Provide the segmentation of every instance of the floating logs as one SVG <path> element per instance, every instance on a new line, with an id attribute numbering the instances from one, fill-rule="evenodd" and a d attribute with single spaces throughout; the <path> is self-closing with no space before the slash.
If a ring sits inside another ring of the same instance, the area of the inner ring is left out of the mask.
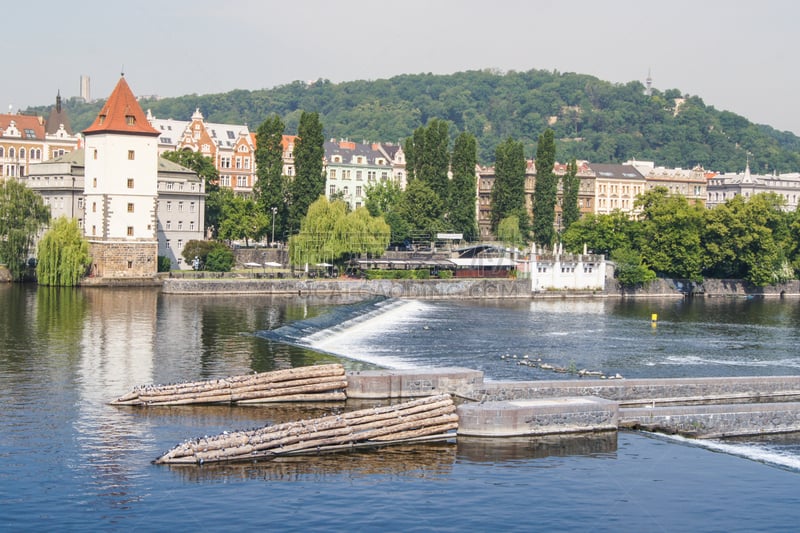
<path id="1" fill-rule="evenodd" d="M 287 455 L 312 454 L 345 450 L 361 447 L 434 440 L 443 440 L 453 438 L 458 426 L 458 418 L 452 398 L 446 394 L 428 397 L 403 403 L 348 412 L 312 419 L 278 424 L 250 430 L 233 432 L 191 440 L 179 445 L 155 460 L 153 464 L 196 464 L 258 460 Z"/>
<path id="2" fill-rule="evenodd" d="M 211 380 L 164 385 L 154 385 L 138 386 L 131 392 L 111 402 L 112 405 L 139 405 L 156 406 L 217 403 L 255 403 L 301 401 L 345 401 L 347 384 L 344 367 L 340 364 L 329 364 L 294 368 L 270 372 L 258 373 Z"/>

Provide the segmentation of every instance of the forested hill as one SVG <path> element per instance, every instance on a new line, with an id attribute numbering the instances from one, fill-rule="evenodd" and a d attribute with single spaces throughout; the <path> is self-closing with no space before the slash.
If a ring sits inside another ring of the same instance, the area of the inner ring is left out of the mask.
<path id="1" fill-rule="evenodd" d="M 480 161 L 491 164 L 497 144 L 509 136 L 524 142 L 527 157 L 533 157 L 539 133 L 551 126 L 557 140 L 557 160 L 566 161 L 573 157 L 594 162 L 622 162 L 629 159 L 652 160 L 661 165 L 686 168 L 700 165 L 709 170 L 736 172 L 743 170 L 749 152 L 752 172 L 764 173 L 800 171 L 800 138 L 790 132 L 780 132 L 768 126 L 753 124 L 742 116 L 705 105 L 701 97 L 684 95 L 677 89 L 655 90 L 647 97 L 643 83 L 613 84 L 588 75 L 537 70 L 502 73 L 487 70 L 441 75 L 425 74 L 401 75 L 388 79 L 334 83 L 323 79 L 310 84 L 300 81 L 270 89 L 233 91 L 220 94 L 194 95 L 156 100 L 142 100 L 142 106 L 159 118 L 189 120 L 196 107 L 200 109 L 208 122 L 247 123 L 253 131 L 269 114 L 278 113 L 287 125 L 287 133 L 295 133 L 301 110 L 320 112 L 326 138 L 346 138 L 356 141 L 401 142 L 432 117 L 450 120 L 452 136 L 465 129 L 477 136 Z M 75 129 L 81 130 L 89 126 L 99 109 L 101 103 L 85 104 L 78 99 L 70 99 L 65 103 Z M 26 111 L 47 115 L 47 106 Z"/>

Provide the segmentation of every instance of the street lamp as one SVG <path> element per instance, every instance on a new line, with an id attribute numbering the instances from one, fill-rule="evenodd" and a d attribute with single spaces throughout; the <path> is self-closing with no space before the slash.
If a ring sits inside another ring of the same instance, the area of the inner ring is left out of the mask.
<path id="1" fill-rule="evenodd" d="M 277 207 L 273 207 L 271 208 L 272 214 L 272 233 L 271 246 L 274 246 L 275 240 L 275 216 L 277 211 Z"/>

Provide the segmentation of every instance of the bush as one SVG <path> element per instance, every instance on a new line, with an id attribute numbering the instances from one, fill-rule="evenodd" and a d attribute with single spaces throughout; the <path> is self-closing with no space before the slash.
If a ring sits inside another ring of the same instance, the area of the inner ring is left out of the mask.
<path id="1" fill-rule="evenodd" d="M 447 270 L 440 270 L 438 274 L 439 279 L 451 279 L 455 276 L 454 275 L 453 271 Z"/>
<path id="2" fill-rule="evenodd" d="M 228 272 L 231 270 L 234 263 L 234 254 L 228 247 L 221 243 L 217 242 L 216 245 L 207 255 L 205 266 L 205 270 L 217 272 Z"/>
<path id="3" fill-rule="evenodd" d="M 158 260 L 157 269 L 158 272 L 169 272 L 172 266 L 171 261 L 167 256 L 158 256 Z"/>

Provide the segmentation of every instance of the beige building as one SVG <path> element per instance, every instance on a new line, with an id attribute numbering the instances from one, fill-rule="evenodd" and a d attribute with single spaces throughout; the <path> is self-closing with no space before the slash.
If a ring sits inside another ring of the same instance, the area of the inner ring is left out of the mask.
<path id="1" fill-rule="evenodd" d="M 717 174 L 708 179 L 706 207 L 713 208 L 736 196 L 741 196 L 748 198 L 760 193 L 774 193 L 783 198 L 785 203 L 784 207 L 785 211 L 796 211 L 800 197 L 800 173 L 792 173 L 776 175 L 756 175 L 751 173 L 748 162 L 743 173 L 733 173 Z"/>
<path id="2" fill-rule="evenodd" d="M 629 161 L 624 164 L 633 166 L 645 177 L 646 185 L 645 190 L 650 190 L 657 187 L 662 187 L 668 190 L 670 195 L 683 195 L 691 204 L 705 206 L 707 194 L 707 180 L 705 170 L 699 166 L 692 169 L 657 167 L 650 161 Z"/>
<path id="3" fill-rule="evenodd" d="M 59 94 L 56 99 L 56 104 L 52 109 L 47 119 L 37 116 L 14 114 L 0 114 L 0 178 L 7 177 L 17 178 L 26 176 L 29 172 L 31 165 L 52 159 L 74 150 L 80 146 L 80 136 L 72 131 L 67 115 L 61 104 L 61 98 Z"/>

